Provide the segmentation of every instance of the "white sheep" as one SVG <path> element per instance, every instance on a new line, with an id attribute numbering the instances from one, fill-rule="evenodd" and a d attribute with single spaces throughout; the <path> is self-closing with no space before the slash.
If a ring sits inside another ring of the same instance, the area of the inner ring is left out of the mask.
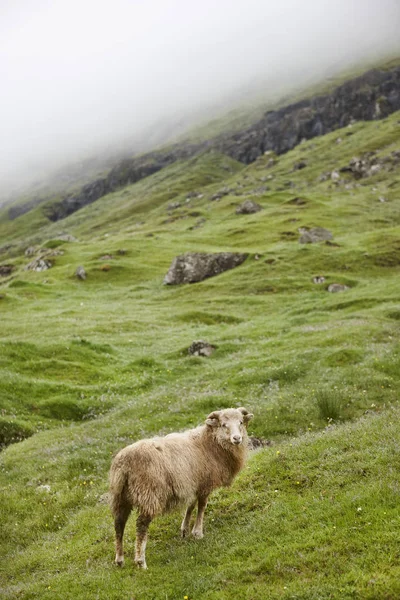
<path id="1" fill-rule="evenodd" d="M 191 515 L 197 503 L 198 507 L 196 520 L 191 534 L 196 538 L 203 538 L 203 518 L 209 494 L 216 488 L 230 485 L 237 474 L 243 468 L 248 448 L 247 425 L 253 415 L 243 408 L 231 408 L 213 412 L 207 418 L 203 426 L 181 433 L 173 433 L 161 438 L 145 439 L 128 446 L 121 450 L 113 460 L 110 472 L 110 500 L 114 521 L 116 537 L 116 564 L 121 566 L 124 560 L 123 547 L 123 534 L 127 520 L 133 507 L 137 509 L 135 556 L 135 563 L 142 568 L 146 568 L 145 551 L 149 524 L 155 517 L 180 506 L 186 506 L 186 512 L 181 525 L 182 538 L 189 534 Z"/>

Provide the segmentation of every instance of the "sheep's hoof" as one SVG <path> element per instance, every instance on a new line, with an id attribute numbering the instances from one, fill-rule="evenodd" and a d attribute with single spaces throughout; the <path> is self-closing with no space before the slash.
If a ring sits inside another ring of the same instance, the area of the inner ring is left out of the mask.
<path id="1" fill-rule="evenodd" d="M 202 539 L 204 536 L 203 532 L 199 530 L 192 530 L 192 534 L 194 538 L 198 539 Z"/>
<path id="2" fill-rule="evenodd" d="M 187 537 L 189 533 L 189 529 L 181 529 L 181 537 L 183 538 Z"/>
<path id="3" fill-rule="evenodd" d="M 147 565 L 144 559 L 135 559 L 135 562 L 138 568 L 145 570 L 147 569 Z"/>
<path id="4" fill-rule="evenodd" d="M 118 567 L 122 567 L 124 564 L 124 557 L 117 556 L 115 559 L 115 563 Z"/>

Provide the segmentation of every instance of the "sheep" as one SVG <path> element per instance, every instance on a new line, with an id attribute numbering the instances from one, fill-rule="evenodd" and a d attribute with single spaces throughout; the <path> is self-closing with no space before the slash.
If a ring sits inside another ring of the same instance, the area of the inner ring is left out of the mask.
<path id="1" fill-rule="evenodd" d="M 181 433 L 173 433 L 163 437 L 141 440 L 120 450 L 113 460 L 110 471 L 110 504 L 114 519 L 116 542 L 116 552 L 115 563 L 121 567 L 124 561 L 123 544 L 124 529 L 132 508 L 136 508 L 138 513 L 136 524 L 135 561 L 138 568 L 147 569 L 145 554 L 148 528 L 153 519 L 180 506 L 187 507 L 181 526 L 181 536 L 185 537 L 189 534 L 191 515 L 197 503 L 197 517 L 191 533 L 197 539 L 203 538 L 203 520 L 209 494 L 216 488 L 230 485 L 235 477 L 244 466 L 248 448 L 247 425 L 253 415 L 243 407 L 215 411 L 208 415 L 204 425 Z"/>

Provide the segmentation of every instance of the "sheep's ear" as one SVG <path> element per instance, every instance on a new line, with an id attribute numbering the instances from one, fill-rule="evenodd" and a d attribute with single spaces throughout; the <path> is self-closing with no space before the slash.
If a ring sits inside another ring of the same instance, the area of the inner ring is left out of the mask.
<path id="1" fill-rule="evenodd" d="M 243 415 L 244 422 L 247 423 L 255 416 L 253 414 L 248 412 L 244 407 L 237 408 Z"/>
<path id="2" fill-rule="evenodd" d="M 220 411 L 215 411 L 211 413 L 210 413 L 207 418 L 205 422 L 208 426 L 215 427 L 219 426 L 219 423 Z"/>

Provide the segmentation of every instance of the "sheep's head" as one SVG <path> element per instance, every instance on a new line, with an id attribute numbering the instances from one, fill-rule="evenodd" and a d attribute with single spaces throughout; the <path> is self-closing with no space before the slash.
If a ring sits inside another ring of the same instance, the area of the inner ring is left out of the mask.
<path id="1" fill-rule="evenodd" d="M 242 407 L 237 409 L 226 409 L 212 412 L 206 419 L 206 424 L 207 426 L 215 429 L 215 433 L 220 442 L 228 442 L 237 446 L 241 444 L 246 436 L 247 423 L 253 418 L 253 414 L 249 413 L 245 408 Z"/>

